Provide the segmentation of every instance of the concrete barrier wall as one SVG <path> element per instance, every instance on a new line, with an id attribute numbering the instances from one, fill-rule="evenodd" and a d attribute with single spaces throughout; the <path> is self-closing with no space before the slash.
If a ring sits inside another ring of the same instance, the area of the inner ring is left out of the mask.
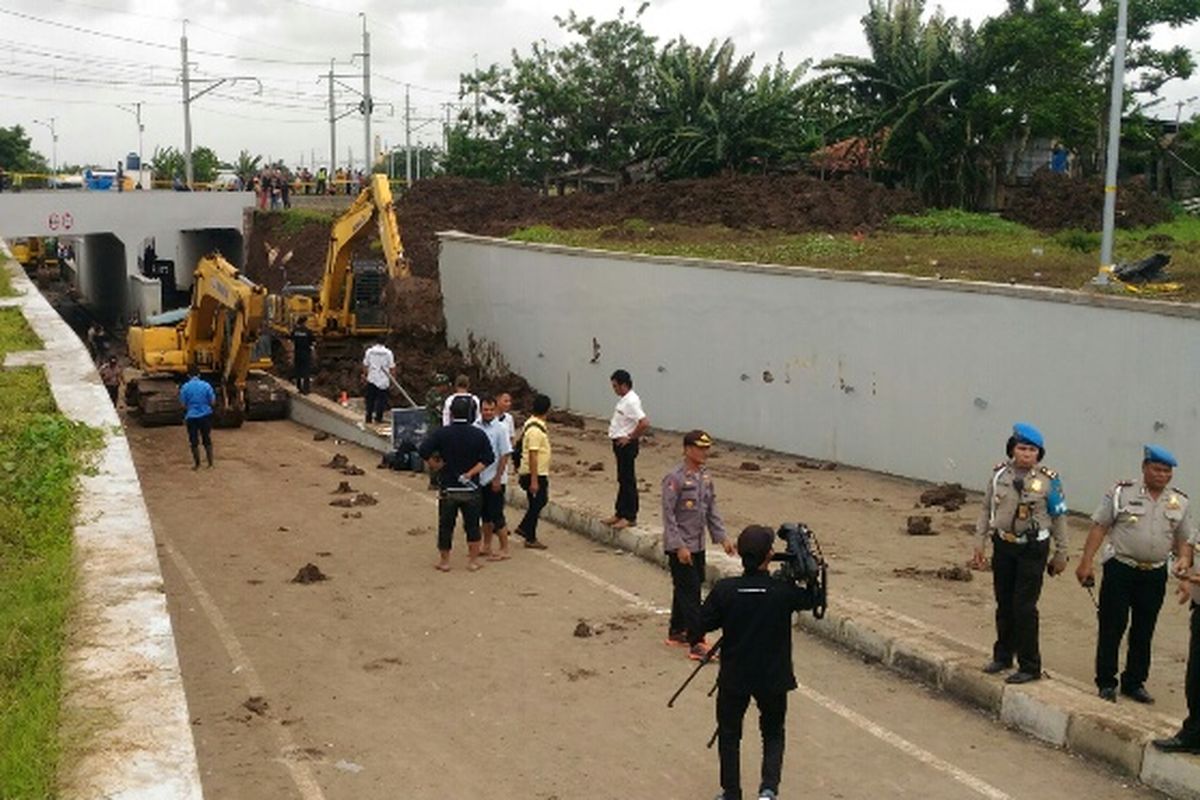
<path id="1" fill-rule="evenodd" d="M 652 422 L 667 429 L 706 428 L 721 438 L 922 479 L 956 481 L 981 489 L 992 465 L 1001 459 L 1011 424 L 1022 419 L 1040 426 L 1047 438 L 1047 463 L 1063 473 L 1072 509 L 1090 511 L 1113 479 L 1138 474 L 1142 442 L 1156 442 L 1173 449 L 1183 464 L 1177 474 L 1183 489 L 1200 483 L 1200 398 L 1200 307 L 1055 290 L 796 268 L 623 255 L 444 233 L 440 266 L 449 339 L 465 348 L 471 336 L 495 345 L 513 368 L 565 407 L 607 417 L 615 400 L 607 378 L 615 368 L 629 368 Z"/>

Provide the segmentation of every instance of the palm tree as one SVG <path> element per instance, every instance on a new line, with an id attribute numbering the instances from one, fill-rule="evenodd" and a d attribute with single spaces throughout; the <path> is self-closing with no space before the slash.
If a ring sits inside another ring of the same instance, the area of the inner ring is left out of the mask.
<path id="1" fill-rule="evenodd" d="M 233 170 L 241 181 L 243 186 L 249 187 L 253 178 L 260 170 L 261 155 L 251 156 L 247 150 L 241 150 L 233 166 Z"/>

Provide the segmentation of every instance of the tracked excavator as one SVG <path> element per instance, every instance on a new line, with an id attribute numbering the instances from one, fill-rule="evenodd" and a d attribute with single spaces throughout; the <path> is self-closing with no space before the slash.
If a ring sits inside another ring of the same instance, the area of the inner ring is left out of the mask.
<path id="1" fill-rule="evenodd" d="M 270 367 L 270 359 L 257 348 L 264 328 L 267 291 L 248 279 L 218 253 L 202 258 L 195 269 L 190 306 L 185 319 L 173 326 L 131 327 L 128 334 L 129 357 L 140 373 L 126 383 L 125 405 L 134 410 L 143 426 L 181 424 L 184 414 L 177 394 L 190 366 L 196 364 L 202 377 L 213 385 L 217 399 L 213 423 L 221 427 L 238 427 L 244 419 L 278 419 L 287 415 L 287 394 L 263 371 Z"/>
<path id="2" fill-rule="evenodd" d="M 276 341 L 275 354 L 279 358 L 282 342 L 302 319 L 315 336 L 323 358 L 359 357 L 366 338 L 385 334 L 389 329 L 384 301 L 385 289 L 391 279 L 407 277 L 410 273 L 404 254 L 390 186 L 385 175 L 374 174 L 347 211 L 333 222 L 322 278 L 319 285 L 290 285 L 268 299 L 269 324 Z M 354 256 L 354 244 L 371 220 L 377 223 L 383 259 Z"/>

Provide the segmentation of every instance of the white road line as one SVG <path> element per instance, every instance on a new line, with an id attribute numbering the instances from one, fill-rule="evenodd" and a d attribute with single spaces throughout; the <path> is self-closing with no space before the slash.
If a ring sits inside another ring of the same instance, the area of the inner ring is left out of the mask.
<path id="1" fill-rule="evenodd" d="M 894 732 L 887 729 L 849 708 L 803 684 L 799 684 L 798 691 L 819 706 L 844 719 L 856 727 L 888 744 L 919 762 L 944 774 L 978 794 L 991 800 L 1012 800 L 1011 796 L 981 779 L 925 750 Z M 640 608 L 659 614 L 670 613 L 666 610 L 580 567 L 544 551 L 535 551 L 537 555 Z M 430 501 L 436 500 L 397 481 L 381 478 L 387 482 Z M 307 442 L 303 442 L 314 449 L 325 450 Z M 911 622 L 921 625 L 917 620 Z"/>
<path id="2" fill-rule="evenodd" d="M 220 610 L 184 557 L 169 543 L 164 543 L 163 548 L 182 577 L 215 631 L 236 671 L 241 675 L 249 696 L 266 696 L 265 688 L 252 663 Z M 324 795 L 308 763 L 290 758 L 287 754 L 298 752 L 299 748 L 287 729 L 279 725 L 272 725 L 281 755 L 280 760 L 287 769 L 303 800 L 326 800 Z"/>
<path id="3" fill-rule="evenodd" d="M 798 691 L 818 705 L 848 721 L 855 726 L 924 764 L 945 774 L 979 794 L 992 800 L 1011 800 L 1010 795 L 992 786 L 981 779 L 938 757 L 847 707 L 803 684 L 798 684 Z"/>

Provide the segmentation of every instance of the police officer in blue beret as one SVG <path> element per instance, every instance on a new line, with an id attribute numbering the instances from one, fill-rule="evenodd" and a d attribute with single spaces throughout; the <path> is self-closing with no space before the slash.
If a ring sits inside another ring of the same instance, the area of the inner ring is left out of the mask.
<path id="1" fill-rule="evenodd" d="M 1124 671 L 1120 674 L 1120 694 L 1147 705 L 1155 702 L 1144 686 L 1151 665 L 1151 642 L 1168 581 L 1168 559 L 1181 553 L 1191 537 L 1188 496 L 1170 485 L 1177 459 L 1163 447 L 1146 445 L 1143 451 L 1141 482 L 1119 481 L 1106 494 L 1092 516 L 1092 524 L 1076 574 L 1081 585 L 1090 586 L 1094 581 L 1093 557 L 1100 551 L 1103 570 L 1098 612 L 1099 628 L 1095 664 L 1095 681 L 1101 697 L 1111 702 L 1117 701 L 1119 648 L 1125 631 L 1129 626 L 1128 649 Z"/>
<path id="2" fill-rule="evenodd" d="M 995 618 L 997 633 L 992 659 L 984 668 L 984 673 L 993 674 L 1010 669 L 1015 658 L 1019 668 L 1005 679 L 1008 684 L 1021 684 L 1040 679 L 1042 675 L 1039 645 L 1039 618 L 1037 606 L 1045 574 L 1057 575 L 1065 569 L 1067 544 L 1065 517 L 1067 509 L 1062 483 L 1057 473 L 1040 464 L 1045 454 L 1044 440 L 1039 430 L 1028 423 L 1016 423 L 1006 444 L 1007 460 L 995 466 L 986 488 L 982 512 L 976 527 L 976 542 L 972 566 L 980 569 L 986 567 L 985 548 L 989 537 L 993 545 L 992 569 L 996 610 Z M 1051 538 L 1054 544 L 1054 558 L 1050 560 Z"/>

